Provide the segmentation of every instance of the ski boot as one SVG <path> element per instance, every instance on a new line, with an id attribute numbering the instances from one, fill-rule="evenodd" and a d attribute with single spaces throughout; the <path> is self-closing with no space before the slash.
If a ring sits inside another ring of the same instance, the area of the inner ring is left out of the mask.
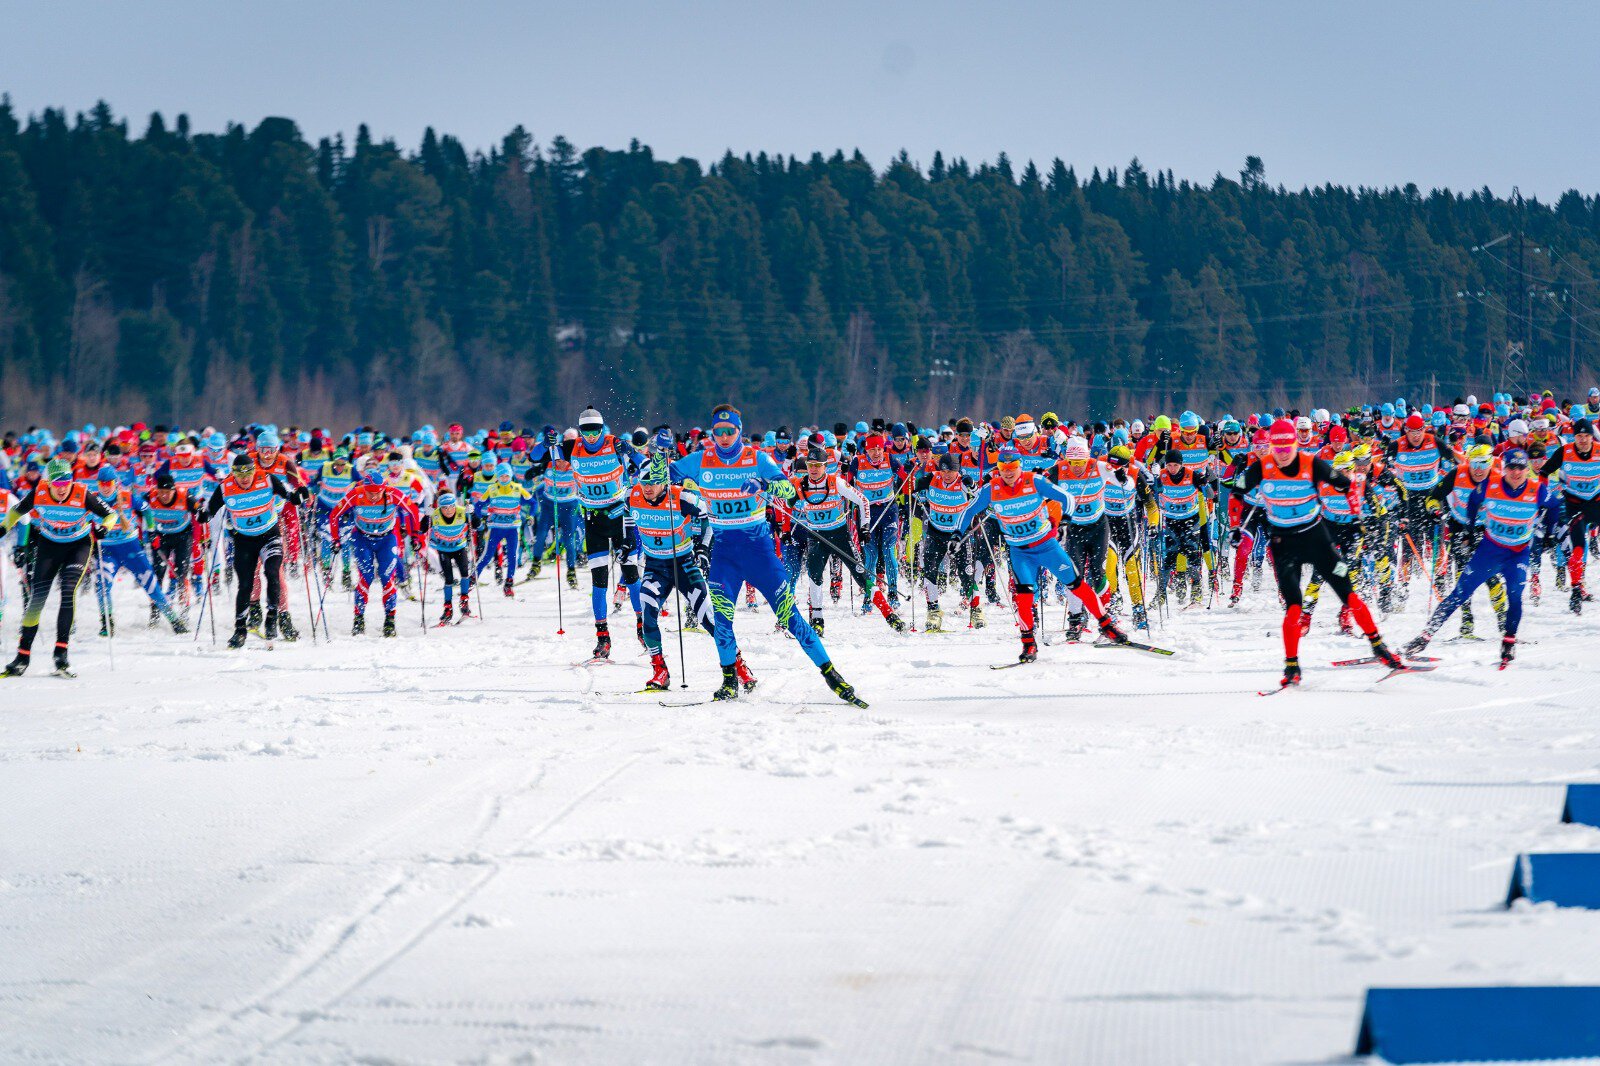
<path id="1" fill-rule="evenodd" d="M 820 613 L 808 619 L 808 623 L 819 639 L 823 637 L 825 628 L 825 618 Z"/>
<path id="2" fill-rule="evenodd" d="M 1580 584 L 1574 584 L 1571 588 L 1570 595 L 1569 608 L 1572 614 L 1581 615 L 1584 598 L 1583 586 Z"/>
<path id="3" fill-rule="evenodd" d="M 1071 644 L 1079 641 L 1087 628 L 1086 613 L 1069 614 L 1068 624 L 1066 630 L 1066 640 Z"/>
<path id="4" fill-rule="evenodd" d="M 470 595 L 463 595 L 460 614 L 460 619 L 463 620 L 472 616 Z"/>
<path id="5" fill-rule="evenodd" d="M 395 614 L 392 610 L 385 613 L 382 632 L 382 636 L 386 638 L 391 638 L 396 636 L 396 629 Z"/>
<path id="6" fill-rule="evenodd" d="M 278 625 L 280 638 L 286 642 L 294 642 L 298 640 L 299 634 L 292 622 L 288 611 L 281 609 L 278 613 Z"/>
<path id="7" fill-rule="evenodd" d="M 1302 679 L 1302 672 L 1297 658 L 1286 658 L 1282 677 L 1280 681 L 1280 687 L 1298 686 Z"/>
<path id="8" fill-rule="evenodd" d="M 54 673 L 73 676 L 70 667 L 68 649 L 64 644 L 58 644 L 54 647 L 53 656 Z"/>
<path id="9" fill-rule="evenodd" d="M 1191 594 L 1191 603 L 1198 605 L 1204 600 L 1203 579 L 1200 568 L 1196 567 L 1189 571 Z"/>
<path id="10" fill-rule="evenodd" d="M 248 605 L 246 616 L 246 627 L 250 629 L 257 629 L 262 625 L 263 619 L 263 614 L 260 602 L 253 602 Z"/>
<path id="11" fill-rule="evenodd" d="M 1237 607 L 1241 599 L 1242 591 L 1237 585 L 1230 595 L 1227 606 L 1231 609 Z"/>
<path id="12" fill-rule="evenodd" d="M 663 655 L 658 652 L 651 656 L 652 675 L 646 683 L 645 689 L 655 691 L 667 691 L 670 687 L 670 676 Z"/>
<path id="13" fill-rule="evenodd" d="M 353 583 L 350 569 L 347 567 L 342 570 L 341 581 L 341 589 L 345 591 L 353 590 Z"/>
<path id="14" fill-rule="evenodd" d="M 353 621 L 352 632 L 352 636 L 360 636 L 364 634 L 366 630 L 366 626 L 364 614 L 356 614 Z"/>
<path id="15" fill-rule="evenodd" d="M 263 629 L 264 638 L 270 643 L 276 639 L 277 635 L 279 619 L 279 612 L 275 609 L 265 610 Z"/>
<path id="16" fill-rule="evenodd" d="M 1105 641 L 1116 644 L 1125 644 L 1130 640 L 1110 616 L 1103 616 L 1099 622 L 1100 635 Z"/>
<path id="17" fill-rule="evenodd" d="M 19 677 L 25 673 L 30 663 L 30 652 L 19 650 L 13 660 L 8 664 L 0 675 L 4 677 Z"/>
<path id="18" fill-rule="evenodd" d="M 1536 606 L 1540 603 L 1542 596 L 1542 584 L 1540 571 L 1535 569 L 1531 575 L 1528 587 L 1528 594 L 1531 603 Z"/>
<path id="19" fill-rule="evenodd" d="M 542 562 L 539 558 L 535 557 L 529 566 L 528 580 L 532 580 L 538 578 L 542 569 Z"/>
<path id="20" fill-rule="evenodd" d="M 1022 649 L 1018 659 L 1020 663 L 1030 663 L 1036 661 L 1038 657 L 1037 647 L 1033 632 L 1029 630 L 1022 633 Z"/>
<path id="21" fill-rule="evenodd" d="M 1376 632 L 1368 636 L 1373 655 L 1392 670 L 1405 669 L 1405 663 L 1401 658 L 1388 648 L 1380 634 Z"/>
<path id="22" fill-rule="evenodd" d="M 747 610 L 756 610 L 756 591 L 753 585 L 747 584 L 745 588 L 745 605 Z"/>
<path id="23" fill-rule="evenodd" d="M 227 647 L 236 650 L 242 648 L 246 643 L 248 631 L 244 626 L 237 626 L 232 635 L 227 642 Z"/>
<path id="24" fill-rule="evenodd" d="M 566 580 L 568 588 L 574 591 L 579 590 L 579 580 L 576 571 L 569 568 L 567 572 Z"/>
<path id="25" fill-rule="evenodd" d="M 1339 630 L 1341 635 L 1346 636 L 1354 636 L 1353 618 L 1350 609 L 1347 605 L 1342 607 L 1338 616 Z"/>
<path id="26" fill-rule="evenodd" d="M 441 626 L 451 623 L 454 615 L 454 607 L 453 602 L 446 602 L 443 607 L 443 611 L 437 624 Z"/>
<path id="27" fill-rule="evenodd" d="M 1406 644 L 1403 650 L 1406 657 L 1416 657 L 1421 655 L 1426 649 L 1433 636 L 1431 631 L 1424 629 L 1422 633 Z"/>
<path id="28" fill-rule="evenodd" d="M 943 621 L 942 612 L 938 604 L 929 603 L 927 610 L 927 615 L 925 625 L 925 632 L 939 632 L 943 630 Z"/>
<path id="29" fill-rule="evenodd" d="M 722 682 L 720 686 L 713 694 L 711 698 L 715 701 L 734 700 L 739 699 L 739 682 L 734 665 L 722 667 Z"/>
<path id="30" fill-rule="evenodd" d="M 892 604 L 888 602 L 881 587 L 875 588 L 869 601 L 862 606 L 876 608 L 883 616 L 888 625 L 897 632 L 904 631 L 905 623 L 899 618 Z"/>
<path id="31" fill-rule="evenodd" d="M 759 681 L 748 668 L 741 654 L 737 656 L 733 667 L 735 675 L 745 692 L 753 691 Z"/>
<path id="32" fill-rule="evenodd" d="M 591 657 L 595 659 L 609 659 L 611 648 L 611 640 L 607 623 L 598 623 L 596 627 L 596 643 Z"/>
<path id="33" fill-rule="evenodd" d="M 1475 622 L 1469 605 L 1463 605 L 1461 613 L 1461 619 L 1460 638 L 1465 639 L 1477 639 L 1475 635 Z"/>
<path id="34" fill-rule="evenodd" d="M 147 627 L 153 629 L 159 626 L 161 619 L 161 611 L 152 603 L 150 606 L 150 612 Z"/>
<path id="35" fill-rule="evenodd" d="M 1503 670 L 1514 660 L 1515 656 L 1516 637 L 1511 635 L 1505 635 L 1502 640 L 1499 668 Z"/>
<path id="36" fill-rule="evenodd" d="M 175 612 L 171 612 L 167 618 L 174 634 L 185 634 L 189 631 L 189 627 L 181 616 Z"/>
<path id="37" fill-rule="evenodd" d="M 997 589 L 995 574 L 992 567 L 986 570 L 985 581 L 985 598 L 988 604 L 992 606 L 997 606 L 1000 602 Z"/>
<path id="38" fill-rule="evenodd" d="M 843 591 L 842 565 L 836 560 L 830 565 L 829 593 L 832 599 L 836 603 L 841 599 Z"/>
<path id="39" fill-rule="evenodd" d="M 99 632 L 99 636 L 106 638 L 114 637 L 115 633 L 115 624 L 114 619 L 102 614 L 102 623 Z"/>
<path id="40" fill-rule="evenodd" d="M 321 583 L 324 588 L 330 588 L 333 583 L 333 571 L 331 565 L 325 565 L 320 568 Z"/>
<path id="41" fill-rule="evenodd" d="M 495 580 L 496 584 L 504 584 L 504 564 L 497 560 L 494 565 Z"/>
<path id="42" fill-rule="evenodd" d="M 515 596 L 513 582 L 509 581 L 503 582 L 503 593 L 506 598 L 514 598 Z"/>
<path id="43" fill-rule="evenodd" d="M 969 616 L 970 625 L 976 629 L 981 629 L 985 627 L 986 623 L 983 612 L 982 606 L 975 601 L 971 606 Z"/>
<path id="44" fill-rule="evenodd" d="M 1299 632 L 1301 636 L 1307 635 L 1311 629 L 1313 613 L 1315 608 L 1315 604 L 1307 603 L 1303 607 L 1299 622 Z"/>
<path id="45" fill-rule="evenodd" d="M 866 707 L 866 703 L 858 698 L 853 687 L 844 680 L 830 662 L 825 664 L 820 668 L 823 679 L 834 693 L 843 701 L 862 708 Z"/>
<path id="46" fill-rule="evenodd" d="M 1136 604 L 1132 607 L 1131 614 L 1131 618 L 1135 629 L 1144 629 L 1147 633 L 1150 629 L 1145 607 L 1141 604 Z"/>

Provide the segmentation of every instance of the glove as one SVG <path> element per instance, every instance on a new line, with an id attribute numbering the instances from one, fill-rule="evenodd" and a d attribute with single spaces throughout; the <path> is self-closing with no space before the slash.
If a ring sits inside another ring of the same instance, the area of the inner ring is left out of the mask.
<path id="1" fill-rule="evenodd" d="M 547 447 L 554 447 L 558 439 L 557 430 L 552 425 L 545 425 L 542 430 L 542 437 L 543 441 Z"/>
<path id="2" fill-rule="evenodd" d="M 695 561 L 700 570 L 702 576 L 709 575 L 709 559 L 708 548 L 703 545 L 697 545 L 694 554 Z"/>
<path id="3" fill-rule="evenodd" d="M 1440 514 L 1442 507 L 1439 500 L 1429 496 L 1424 505 L 1426 510 L 1432 514 L 1436 515 Z"/>
<path id="4" fill-rule="evenodd" d="M 750 495 L 758 495 L 764 492 L 766 488 L 766 484 L 761 478 L 751 477 L 745 480 L 741 485 L 741 491 Z"/>
<path id="5" fill-rule="evenodd" d="M 795 490 L 791 482 L 784 480 L 776 482 L 772 485 L 771 494 L 779 499 L 788 500 L 793 499 L 796 495 Z"/>
<path id="6" fill-rule="evenodd" d="M 1553 550 L 1559 542 L 1559 537 L 1555 532 L 1550 532 L 1543 535 L 1542 542 L 1542 548 L 1547 551 Z"/>
<path id="7" fill-rule="evenodd" d="M 1236 548 L 1240 546 L 1242 542 L 1242 530 L 1238 528 L 1234 528 L 1230 530 L 1229 536 L 1230 546 Z"/>

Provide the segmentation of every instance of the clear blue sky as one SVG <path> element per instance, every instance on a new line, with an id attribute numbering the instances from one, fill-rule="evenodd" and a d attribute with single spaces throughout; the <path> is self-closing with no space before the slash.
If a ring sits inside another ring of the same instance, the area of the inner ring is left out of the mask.
<path id="1" fill-rule="evenodd" d="M 0 85 L 22 113 L 53 105 L 81 111 L 103 97 L 141 133 L 149 111 L 187 112 L 197 130 L 279 114 L 295 119 L 309 138 L 368 126 L 413 148 L 428 124 L 479 149 L 521 122 L 543 144 L 560 132 L 580 146 L 622 147 L 636 137 L 665 157 L 716 158 L 726 149 L 795 153 L 858 147 L 879 167 L 902 146 L 925 165 L 936 149 L 976 161 L 1006 150 L 1017 163 L 1061 157 L 1084 172 L 1131 159 L 1197 180 L 1238 172 L 1247 153 L 1263 156 L 1271 182 L 1489 187 L 1552 198 L 1569 187 L 1600 192 L 1600 141 L 1592 118 L 1600 111 L 1600 0 L 1255 2 L 1024 2 L 811 3 L 722 0 L 696 4 L 295 0 L 0 0 Z"/>

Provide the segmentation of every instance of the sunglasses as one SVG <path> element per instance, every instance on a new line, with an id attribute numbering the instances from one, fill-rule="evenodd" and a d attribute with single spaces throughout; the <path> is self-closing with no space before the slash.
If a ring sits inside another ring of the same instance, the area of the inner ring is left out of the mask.
<path id="1" fill-rule="evenodd" d="M 739 433 L 738 429 L 731 427 L 717 427 L 712 430 L 712 435 L 719 438 L 732 437 L 737 437 Z"/>

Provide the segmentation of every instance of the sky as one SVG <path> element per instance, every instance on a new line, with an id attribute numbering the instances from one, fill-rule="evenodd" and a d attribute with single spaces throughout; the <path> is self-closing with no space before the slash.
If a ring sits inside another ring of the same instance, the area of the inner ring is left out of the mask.
<path id="1" fill-rule="evenodd" d="M 625 147 L 635 137 L 662 157 L 712 160 L 727 151 L 796 154 L 858 148 L 879 167 L 902 148 L 925 166 L 937 150 L 975 162 L 1006 152 L 1016 164 L 1060 158 L 1084 173 L 1131 160 L 1198 181 L 1239 173 L 1246 155 L 1262 156 L 1271 183 L 1480 188 L 1552 199 L 1569 188 L 1600 192 L 1600 144 L 1592 121 L 1600 93 L 1600 0 L 1263 2 L 1018 0 L 825 3 L 734 0 L 605 3 L 244 0 L 0 0 L 0 88 L 22 114 L 53 106 L 81 112 L 104 98 L 139 133 L 151 112 L 187 113 L 196 131 L 289 116 L 310 139 L 367 126 L 412 148 L 428 126 L 486 150 L 519 122 L 543 145 L 560 133 L 579 146 Z"/>

